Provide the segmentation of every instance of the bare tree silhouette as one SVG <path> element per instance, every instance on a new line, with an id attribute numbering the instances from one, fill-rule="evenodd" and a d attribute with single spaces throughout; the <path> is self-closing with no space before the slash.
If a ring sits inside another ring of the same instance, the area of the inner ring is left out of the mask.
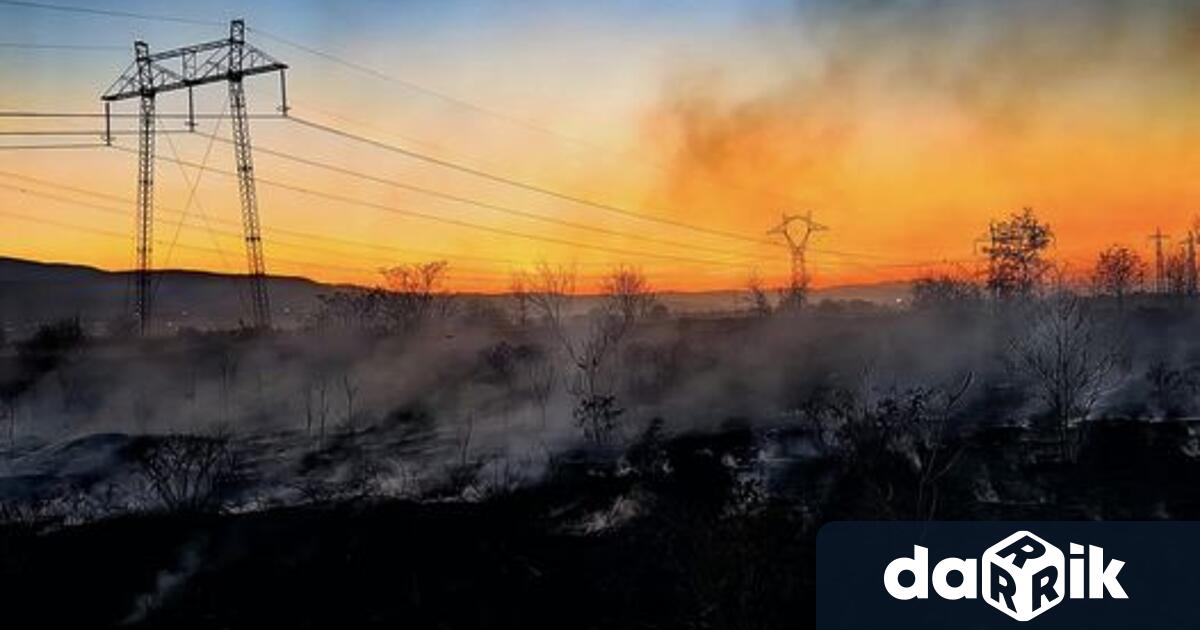
<path id="1" fill-rule="evenodd" d="M 219 431 L 211 435 L 173 435 L 143 438 L 135 447 L 135 458 L 142 474 L 163 506 L 170 511 L 208 511 L 220 508 L 222 500 L 236 479 L 239 471 L 239 463 L 227 432 Z"/>
<path id="2" fill-rule="evenodd" d="M 410 331 L 422 324 L 431 316 L 445 313 L 450 303 L 447 295 L 440 290 L 449 263 L 442 261 L 434 262 L 395 266 L 381 270 L 384 280 L 385 293 L 382 302 L 382 314 L 390 331 Z"/>
<path id="3" fill-rule="evenodd" d="M 755 316 L 764 317 L 768 316 L 772 313 L 772 308 L 769 296 L 763 280 L 756 271 L 752 271 L 746 280 L 745 289 L 745 294 L 741 296 L 741 300 L 748 306 L 748 310 Z"/>
<path id="4" fill-rule="evenodd" d="M 649 315 L 657 301 L 645 276 L 639 269 L 623 266 L 616 267 L 601 283 L 601 303 L 588 316 L 582 331 L 573 332 L 567 321 L 567 311 L 576 290 L 574 270 L 539 263 L 533 274 L 525 276 L 524 285 L 529 292 L 530 303 L 552 330 L 572 368 L 570 378 L 566 379 L 566 388 L 576 400 L 573 416 L 587 438 L 598 443 L 606 442 L 624 411 L 618 403 L 612 363 L 623 339 L 637 322 Z"/>
<path id="5" fill-rule="evenodd" d="M 1009 341 L 1008 361 L 1011 368 L 1030 381 L 1038 398 L 1046 405 L 1054 422 L 1062 457 L 1069 460 L 1075 454 L 1069 436 L 1071 423 L 1086 421 L 1096 403 L 1113 383 L 1118 358 L 1115 340 L 1106 335 L 1082 299 L 1069 289 L 1060 286 L 1047 298 L 1033 305 L 1026 325 Z"/>

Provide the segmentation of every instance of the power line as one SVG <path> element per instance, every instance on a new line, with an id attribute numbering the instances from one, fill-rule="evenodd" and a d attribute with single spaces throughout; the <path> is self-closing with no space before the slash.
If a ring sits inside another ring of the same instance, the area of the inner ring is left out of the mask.
<path id="1" fill-rule="evenodd" d="M 434 257 L 520 265 L 520 261 L 502 258 L 474 256 L 419 249 L 411 249 L 361 241 L 333 237 L 275 227 L 267 230 L 273 234 L 281 234 L 321 242 L 326 242 L 359 248 L 364 248 Z M 10 172 L 0 171 L 0 176 L 7 177 L 73 193 L 107 200 L 122 204 L 133 204 L 132 199 L 68 185 Z M 30 194 L 36 194 L 70 203 L 80 204 L 85 202 L 33 192 L 23 188 L 12 187 Z M 240 227 L 239 222 L 214 216 L 211 221 L 235 227 Z M 166 206 L 160 206 L 164 211 L 173 214 L 183 214 L 182 211 Z M 124 214 L 124 210 L 113 210 L 119 213 Z M 607 263 L 585 263 L 580 264 L 609 264 Z M 343 251 L 337 255 L 346 255 Z M 280 242 L 273 239 L 272 243 Z"/>
<path id="2" fill-rule="evenodd" d="M 649 215 L 618 206 L 573 195 L 509 177 L 504 176 L 387 143 L 292 115 L 287 118 L 291 122 L 333 135 L 358 142 L 384 150 L 491 181 L 555 198 L 602 210 L 630 218 L 668 225 L 721 237 L 759 244 L 779 245 L 765 239 L 709 228 L 667 218 Z"/>
<path id="3" fill-rule="evenodd" d="M 507 258 L 479 256 L 424 249 L 406 248 L 351 239 L 347 239 L 282 228 L 269 228 L 269 233 L 356 248 L 364 248 L 444 259 L 495 263 L 516 266 L 525 265 L 529 262 Z M 12 178 L 78 194 L 107 200 L 120 204 L 132 204 L 131 199 L 7 171 L 0 170 L 0 176 Z M 865 268 L 918 267 L 930 265 L 929 261 L 888 264 L 854 263 Z M 569 263 L 587 266 L 610 267 L 612 262 L 584 260 Z M 191 168 L 199 168 L 198 164 L 160 156 L 161 161 L 180 163 Z M 238 227 L 238 222 L 217 217 L 210 220 L 220 224 Z M 271 243 L 299 247 L 305 246 L 272 238 Z M 230 177 L 230 173 L 206 166 L 206 170 Z M 181 210 L 163 206 L 163 210 L 175 214 L 184 214 Z M 746 268 L 746 266 L 720 263 L 721 268 Z M 356 256 L 351 254 L 326 250 L 338 256 Z M 82 203 L 75 200 L 52 197 L 70 203 Z M 236 236 L 233 232 L 217 231 L 224 235 Z M 357 205 L 361 203 L 357 200 L 342 200 Z M 375 258 L 375 260 L 388 260 L 392 259 Z M 408 212 L 400 209 L 393 209 L 400 212 Z M 288 189 L 291 185 L 281 185 Z M 371 202 L 361 202 L 374 206 Z M 273 185 L 277 182 L 264 182 Z M 818 263 L 818 267 L 826 267 Z"/>
<path id="4" fill-rule="evenodd" d="M 12 190 L 21 194 L 43 198 L 79 207 L 124 217 L 129 213 L 122 209 L 83 201 L 3 183 L 0 183 L 0 188 Z M 175 237 L 171 241 L 161 240 L 157 242 L 174 247 L 178 239 L 179 231 L 184 227 L 195 230 L 207 229 L 205 227 L 194 223 L 189 223 L 187 214 L 176 211 L 174 214 L 182 214 L 179 220 L 164 222 L 167 227 L 176 227 Z M 214 247 L 207 250 L 224 257 L 224 251 L 215 240 L 215 236 L 219 235 L 233 239 L 241 239 L 241 234 L 229 230 L 209 229 L 214 238 Z M 299 248 L 308 248 L 308 245 L 294 245 L 278 242 L 272 243 Z M 223 260 L 223 264 L 227 267 L 231 266 Z M 182 244 L 178 247 L 188 247 Z"/>
<path id="5" fill-rule="evenodd" d="M 386 145 L 375 140 L 302 119 L 300 123 L 317 129 L 388 149 L 447 168 L 451 168 L 473 175 L 508 185 L 605 210 L 626 216 L 684 228 L 705 233 L 752 242 L 768 242 L 761 239 L 753 239 L 749 236 L 709 228 L 662 217 L 655 217 L 610 204 L 593 201 L 499 175 L 391 145 Z M 169 16 L 98 9 L 66 5 L 6 0 L 0 0 L 0 4 L 12 6 L 73 12 L 116 17 L 191 23 L 208 25 L 214 22 Z M 262 33 L 286 44 L 300 47 L 314 54 L 318 54 L 348 65 L 356 65 L 351 62 L 267 33 Z M 15 150 L 20 149 L 81 148 L 88 145 L 10 145 L 7 149 Z M 439 194 L 443 197 L 458 201 L 477 202 L 437 191 L 424 191 L 428 194 Z M 319 191 L 303 190 L 293 186 L 292 189 L 310 194 L 324 195 L 328 198 L 339 198 Z M 582 224 L 571 224 L 572 227 L 602 231 L 606 229 Z M 525 212 L 526 218 L 555 221 L 551 218 Z M 458 101 L 462 104 L 475 107 L 483 111 L 489 111 L 466 101 Z M 502 230 L 529 239 L 532 235 L 516 233 L 510 230 Z M 605 233 L 628 237 L 629 236 L 608 229 Z M 354 200 L 343 198 L 345 202 L 362 204 L 362 200 Z M 723 250 L 714 250 L 724 257 L 732 254 Z M 389 78 L 382 73 L 374 72 L 378 77 Z M 679 246 L 678 243 L 667 241 L 671 246 Z M 357 66 L 362 70 L 371 71 L 364 66 Z M 612 248 L 603 248 L 608 251 L 619 251 Z M 705 261 L 705 264 L 712 264 L 717 261 Z M 278 183 L 266 182 L 270 185 L 281 185 Z M 851 255 L 838 252 L 834 255 Z M 498 232 L 496 227 L 489 231 Z M 477 229 L 484 226 L 473 225 Z M 408 212 L 419 216 L 420 213 Z M 43 135 L 52 135 L 46 131 Z M 543 237 L 538 240 L 549 240 Z M 659 244 L 664 242 L 659 238 Z M 429 214 L 424 217 L 432 218 Z M 659 255 L 655 257 L 666 258 Z"/>
<path id="6" fill-rule="evenodd" d="M 0 216 L 6 216 L 11 218 L 58 228 L 78 231 L 123 240 L 128 240 L 128 235 L 115 231 L 59 221 L 42 217 L 35 217 L 0 209 Z M 340 266 L 274 257 L 274 261 L 286 264 L 335 270 L 373 273 L 376 271 L 362 268 Z M 215 253 L 214 249 L 194 245 L 180 244 L 179 247 L 190 250 L 211 253 Z M 153 273 L 160 274 L 172 270 L 157 270 Z M 243 275 L 233 273 L 227 275 Z M 161 240 L 155 243 L 163 244 Z"/>
<path id="7" fill-rule="evenodd" d="M 50 226 L 87 232 L 118 238 L 122 240 L 128 240 L 128 235 L 109 230 L 65 223 L 42 217 L 32 217 L 13 212 L 6 210 L 0 209 L 0 215 L 31 222 Z"/>
<path id="8" fill-rule="evenodd" d="M 585 140 L 566 135 L 523 119 L 489 108 L 407 80 L 401 79 L 364 65 L 258 28 L 248 29 L 266 38 L 353 70 L 376 79 L 396 84 L 410 90 L 476 113 L 485 115 L 528 130 L 563 140 L 575 145 L 593 150 L 610 151 L 605 148 Z"/>
<path id="9" fill-rule="evenodd" d="M 352 245 L 358 247 L 369 247 L 382 250 L 435 256 L 446 259 L 478 260 L 520 265 L 529 263 L 508 259 L 486 258 L 400 248 L 392 246 L 326 237 L 302 232 L 276 229 L 271 231 L 296 237 Z M 26 194 L 123 217 L 128 214 L 125 210 L 69 198 L 8 184 L 0 183 L 0 187 Z M 37 178 L 1 171 L 0 176 L 29 181 L 40 185 L 126 204 L 133 201 L 122 197 L 55 183 Z M 394 259 L 372 257 L 313 247 L 309 245 L 270 238 L 271 245 L 310 251 L 324 251 L 337 256 L 392 263 L 399 262 Z M 177 227 L 182 223 L 184 227 L 195 230 L 206 229 L 211 233 L 235 240 L 241 237 L 240 233 L 228 230 L 222 230 L 187 222 L 187 216 L 179 210 L 166 207 L 164 211 L 181 216 L 179 221 L 166 222 L 166 227 Z M 332 269 L 376 273 L 378 268 L 362 268 L 338 267 L 312 262 L 283 259 L 272 256 L 274 261 Z M 214 242 L 215 248 L 201 248 L 192 245 L 178 244 L 180 248 L 207 252 L 221 255 L 224 251 Z M 105 232 L 109 236 L 127 239 L 127 235 L 116 232 Z M 216 222 L 237 227 L 236 222 L 214 218 Z M 502 280 L 507 276 L 500 274 L 490 276 L 490 280 Z M 894 266 L 923 266 L 929 263 L 912 263 Z M 591 264 L 587 261 L 576 261 L 568 264 Z M 599 278 L 603 275 L 582 275 L 581 277 Z M 63 226 L 68 224 L 49 222 L 48 224 Z M 597 265 L 611 266 L 611 264 L 596 262 Z M 95 228 L 81 228 L 95 233 Z M 478 274 L 486 271 L 474 270 Z M 23 217 L 28 220 L 38 221 L 31 218 Z M 158 244 L 168 244 L 165 240 Z M 456 264 L 455 268 L 464 268 Z"/>
<path id="10" fill-rule="evenodd" d="M 467 110 L 486 116 L 595 152 L 606 153 L 619 158 L 633 157 L 659 171 L 666 171 L 667 167 L 661 163 L 638 155 L 632 151 L 617 151 L 594 142 L 560 132 L 512 115 L 428 87 L 414 82 L 396 77 L 370 67 L 263 30 L 258 27 L 250 30 L 266 38 L 356 71 L 379 80 L 396 84 L 408 89 Z M 797 201 L 786 194 L 775 191 L 754 189 L 717 178 L 713 183 L 736 190 L 754 193 L 793 203 Z"/>
<path id="11" fill-rule="evenodd" d="M 516 117 L 502 113 L 424 86 L 386 74 L 370 67 L 283 37 L 259 28 L 250 28 L 251 31 L 269 39 L 383 81 L 392 83 L 468 110 L 494 117 L 518 126 L 547 135 L 563 138 L 575 143 L 588 144 L 584 141 L 566 137 L 556 132 Z"/>
<path id="12" fill-rule="evenodd" d="M 126 51 L 127 47 L 123 46 L 107 45 L 61 44 L 32 43 L 16 42 L 0 42 L 0 49 L 35 50 L 58 50 L 81 51 Z"/>
<path id="13" fill-rule="evenodd" d="M 122 240 L 128 240 L 128 235 L 121 232 L 39 217 L 32 217 L 0 209 L 0 215 L 55 227 L 91 233 Z M 45 197 L 66 203 L 110 213 L 124 215 L 122 210 L 53 196 L 3 184 L 0 187 L 14 189 L 26 194 Z M 320 263 L 283 258 L 272 256 L 273 260 L 284 263 L 347 271 L 376 273 L 378 269 L 329 265 Z M 222 250 L 183 243 L 178 243 L 179 248 L 203 252 L 220 254 Z M 241 234 L 226 231 L 221 233 L 230 238 L 239 238 Z M 156 240 L 156 244 L 167 244 L 167 240 Z M 178 223 L 168 223 L 168 226 L 179 225 L 182 221 Z M 190 227 L 198 229 L 198 226 L 189 225 Z"/>
<path id="14" fill-rule="evenodd" d="M 164 222 L 164 226 L 176 228 L 175 236 L 170 241 L 160 240 L 156 242 L 168 245 L 172 248 L 176 247 L 180 231 L 184 228 L 198 231 L 204 229 L 213 237 L 213 248 L 205 250 L 218 254 L 225 268 L 232 268 L 224 258 L 224 251 L 216 240 L 216 235 L 235 240 L 241 239 L 242 235 L 236 231 L 215 229 L 189 222 L 186 214 L 176 211 L 172 214 L 182 214 L 179 220 Z M 21 194 L 38 197 L 116 216 L 125 217 L 129 212 L 119 208 L 92 203 L 0 182 L 0 188 L 16 191 Z M 323 251 L 344 258 L 355 258 L 366 261 L 384 262 L 395 264 L 397 260 L 357 255 L 348 256 L 344 253 L 326 249 L 316 248 L 308 244 L 302 244 L 273 239 L 270 242 L 272 246 L 279 246 L 308 251 Z M 182 244 L 177 244 L 182 248 L 189 247 Z"/>
<path id="15" fill-rule="evenodd" d="M 503 228 L 479 224 L 461 220 L 378 203 L 255 176 L 257 181 L 273 187 L 344 203 L 361 206 L 479 231 L 526 240 L 530 240 L 639 258 L 656 258 L 681 262 L 730 267 L 749 267 L 728 262 L 655 252 L 636 251 L 593 244 L 555 237 L 531 234 Z M 237 174 L 211 167 L 205 167 L 213 172 L 232 177 Z M 128 153 L 136 153 L 135 150 L 114 144 L 112 148 Z M 195 169 L 200 167 L 193 162 L 182 161 L 185 165 Z M 171 161 L 171 158 L 156 156 L 160 160 Z"/>
<path id="16" fill-rule="evenodd" d="M 446 252 L 407 248 L 314 234 L 282 228 L 271 228 L 270 232 L 312 240 L 359 248 L 367 248 L 451 259 L 472 260 L 512 265 L 522 265 L 528 262 L 504 258 L 466 255 Z M 20 179 L 85 195 L 108 199 L 121 203 L 132 203 L 129 199 L 10 172 L 0 171 L 0 175 Z M 898 268 L 928 266 L 930 261 L 890 263 L 849 263 L 866 268 Z M 356 205 L 362 205 L 411 215 L 412 211 L 390 207 L 359 200 L 334 196 L 335 200 Z M 330 198 L 327 194 L 306 189 L 298 190 L 296 186 L 267 180 L 263 183 L 303 193 Z M 748 268 L 748 265 L 736 265 L 728 262 L 700 259 L 684 258 L 683 262 L 692 262 L 707 265 Z M 622 250 L 617 250 L 621 255 L 648 256 L 667 260 L 678 261 L 679 257 L 667 256 Z M 566 244 L 613 253 L 611 248 L 604 248 L 553 238 L 552 243 Z M 612 264 L 602 261 L 578 261 L 573 264 L 608 266 Z M 444 218 L 417 213 L 420 218 L 444 222 Z M 204 170 L 216 172 L 232 178 L 232 173 L 205 166 Z M 180 160 L 173 162 L 199 169 L 200 165 Z M 520 238 L 531 238 L 537 240 L 547 240 L 535 235 L 521 235 Z M 212 220 L 234 226 L 234 222 L 217 218 Z M 471 225 L 472 228 L 496 231 L 486 226 Z M 159 157 L 162 161 L 174 161 L 165 157 Z"/>
<path id="17" fill-rule="evenodd" d="M 390 75 L 370 67 L 259 28 L 249 28 L 249 30 L 271 40 L 386 82 L 390 82 L 441 101 L 548 136 L 560 139 L 574 145 L 592 150 L 623 156 L 632 152 L 617 152 L 590 141 L 564 134 L 531 122 L 419 84 Z M 0 0 L 0 5 L 120 18 L 201 25 L 221 25 L 218 22 L 171 15 L 153 14 L 14 0 Z M 764 191 L 768 195 L 793 202 L 788 196 L 772 191 Z M 641 159 L 657 169 L 664 169 L 663 165 L 649 160 Z M 726 186 L 747 191 L 743 186 L 722 182 Z"/>
<path id="18" fill-rule="evenodd" d="M 181 229 L 191 207 L 195 203 L 202 219 L 208 229 L 210 235 L 213 239 L 213 244 L 220 252 L 220 257 L 223 265 L 228 266 L 225 255 L 215 239 L 203 208 L 196 199 L 196 194 L 203 174 L 201 170 L 194 181 L 190 181 L 184 168 L 180 164 L 179 169 L 180 176 L 188 187 L 188 195 L 182 213 L 182 219 L 176 228 L 164 262 L 164 266 L 169 264 L 173 249 L 180 236 Z M 202 164 L 207 165 L 222 119 L 218 118 L 208 138 L 208 142 L 201 160 Z M 168 145 L 174 157 L 178 158 L 179 154 L 173 141 L 167 135 Z M 155 131 L 161 134 L 161 129 Z"/>
<path id="19" fill-rule="evenodd" d="M 329 164 L 266 148 L 259 146 L 257 150 L 285 159 L 328 170 L 422 193 L 461 203 L 465 203 L 534 220 L 553 223 L 563 226 L 665 245 L 709 252 L 724 256 L 744 256 L 726 250 L 679 242 L 559 219 L 430 189 L 381 178 Z M 60 113 L 28 112 L 5 112 L 13 117 L 36 116 L 52 116 L 89 118 L 104 116 L 97 114 L 66 112 Z M 27 132 L 17 131 L 0 132 L 0 136 L 7 135 L 91 135 L 92 132 L 75 130 L 63 131 L 52 131 L 39 130 Z M 578 203 L 596 204 L 589 201 L 538 188 L 539 192 Z M 112 135 L 137 135 L 135 130 L 112 131 Z M 678 225 L 675 221 L 656 219 L 639 214 L 638 218 L 647 218 L 661 222 L 665 221 Z M 316 125 L 323 130 L 333 130 L 323 125 L 302 121 L 307 124 Z M 187 130 L 170 130 L 159 133 L 187 133 Z M 225 138 L 218 138 L 221 142 L 230 143 Z M 282 118 L 277 115 L 270 115 L 269 118 Z M 476 176 L 484 171 L 472 171 Z M 431 156 L 424 156 L 430 159 L 439 159 Z M 446 161 L 442 166 L 452 164 Z M 766 258 L 759 256 L 751 256 L 755 258 Z M 166 118 L 165 114 L 157 118 Z"/>
<path id="20" fill-rule="evenodd" d="M 344 246 L 443 259 L 495 263 L 516 266 L 525 265 L 529 262 L 505 258 L 479 256 L 424 249 L 405 248 L 377 243 L 328 236 L 276 227 L 267 229 L 269 233 Z M 0 170 L 0 176 L 14 179 L 124 205 L 132 204 L 133 200 L 128 198 L 50 181 L 43 179 Z M 68 203 L 101 210 L 123 216 L 127 213 L 123 210 L 35 191 L 22 187 L 0 183 L 0 187 L 9 188 L 24 193 Z M 574 265 L 610 267 L 613 263 L 602 261 L 571 261 Z M 311 245 L 291 243 L 272 237 L 270 244 L 311 249 Z M 203 219 L 234 227 L 241 227 L 236 221 L 207 216 Z M 360 255 L 326 249 L 330 254 L 368 259 Z M 167 206 L 159 206 L 164 212 L 177 215 L 184 215 L 183 211 Z M 217 229 L 216 233 L 233 238 L 240 236 L 236 232 Z M 376 261 L 397 262 L 394 258 L 374 257 Z"/>
<path id="21" fill-rule="evenodd" d="M 128 240 L 128 235 L 111 230 L 39 217 L 35 217 L 0 209 L 0 215 L 19 220 L 65 229 L 94 234 L 123 241 Z M 273 262 L 302 267 L 376 275 L 380 268 L 356 267 L 323 263 L 272 256 Z M 506 280 L 506 276 L 482 273 L 464 274 L 457 273 L 456 268 L 452 267 L 447 274 L 450 279 L 491 282 Z M 215 249 L 191 244 L 179 243 L 178 248 L 207 253 L 219 253 Z M 154 271 L 156 275 L 172 271 L 171 269 L 162 269 Z M 227 275 L 237 277 L 245 275 L 235 272 L 223 272 Z M 241 236 L 235 233 L 227 233 L 231 239 Z M 121 211 L 95 206 L 96 208 L 114 212 Z M 157 240 L 155 244 L 165 244 L 164 240 Z M 589 278 L 598 278 L 601 276 L 581 276 Z M 87 206 L 91 204 L 81 204 Z"/>
<path id="22" fill-rule="evenodd" d="M 581 147 L 617 155 L 633 155 L 633 151 L 617 152 L 589 141 L 567 135 L 502 112 L 390 75 L 367 66 L 258 28 L 247 28 L 249 30 L 274 41 L 381 80 L 401 85 L 409 89 L 478 113 L 484 114 L 527 129 L 558 138 Z M 30 8 L 64 11 L 123 18 L 176 22 L 203 25 L 217 25 L 219 22 L 182 17 L 96 9 L 75 6 L 8 0 L 2 0 L 0 4 Z M 797 201 L 788 195 L 775 191 L 754 190 L 743 185 L 722 180 L 717 183 L 733 189 L 761 194 L 792 203 Z M 623 213 L 645 219 L 646 215 L 624 211 L 610 205 L 585 202 L 589 205 Z M 701 229 L 709 234 L 746 240 L 750 237 L 717 230 Z M 665 170 L 665 166 L 660 163 L 642 158 L 643 161 L 660 170 Z M 853 254 L 829 250 L 820 253 L 840 256 Z M 686 227 L 681 223 L 659 218 L 659 222 L 667 222 L 678 227 Z M 687 229 L 696 229 L 696 225 Z"/>
<path id="23" fill-rule="evenodd" d="M 15 0 L 0 0 L 0 5 L 63 12 L 152 21 L 181 23 L 206 26 L 221 24 L 217 22 L 184 17 L 141 13 L 107 9 L 100 9 L 70 5 L 65 5 Z"/>
<path id="24" fill-rule="evenodd" d="M 466 203 L 535 220 L 554 223 L 568 227 L 606 233 L 612 235 L 708 252 L 726 256 L 745 256 L 720 249 L 688 244 L 569 221 L 446 193 L 379 177 L 263 147 L 255 148 L 281 158 L 393 186 L 400 187 L 462 203 Z M 690 229 L 730 236 L 743 240 L 775 246 L 780 244 L 767 240 L 757 239 L 642 214 L 504 178 L 476 169 L 309 121 L 299 121 L 304 124 L 375 146 L 450 168 L 534 191 L 568 201 L 634 216 L 640 219 L 686 227 Z M 76 112 L 0 112 L 0 117 L 40 117 L 103 118 L 103 114 Z M 820 248 L 810 248 L 812 253 L 848 258 L 887 260 L 884 256 L 860 252 L 851 252 Z M 186 119 L 188 114 L 158 114 L 156 118 Z M 294 120 L 275 114 L 262 114 L 260 118 Z M 196 119 L 217 118 L 218 114 L 196 114 Z M 113 135 L 132 135 L 136 131 L 114 131 Z M 166 130 L 161 133 L 187 133 L 187 130 Z M 0 132 L 18 135 L 42 132 Z M 137 114 L 115 115 L 136 118 Z M 893 266 L 906 266 L 907 263 L 898 263 Z M 228 144 L 227 139 L 217 139 Z M 91 133 L 72 131 L 79 134 Z"/>
<path id="25" fill-rule="evenodd" d="M 451 201 L 475 206 L 527 219 L 565 227 L 674 247 L 707 252 L 725 256 L 746 257 L 740 254 L 723 249 L 708 247 L 612 229 L 600 226 L 570 221 L 484 201 L 368 174 L 360 171 L 302 157 L 289 153 L 276 150 L 257 144 L 254 151 L 332 172 Z M 220 142 L 231 144 L 230 139 L 218 138 Z M 765 256 L 750 256 L 757 259 L 767 260 Z"/>
<path id="26" fill-rule="evenodd" d="M 618 213 L 640 219 L 682 227 L 715 235 L 761 244 L 780 246 L 773 241 L 745 236 L 640 213 L 630 210 L 581 198 L 495 175 L 478 169 L 361 136 L 309 121 L 299 121 L 304 124 L 391 151 L 399 152 L 403 155 L 502 183 L 515 186 L 568 201 Z M 40 117 L 57 118 L 104 118 L 103 113 L 8 111 L 0 113 L 0 118 L 36 118 Z M 888 257 L 868 253 L 812 248 L 812 253 L 848 258 L 860 258 L 882 260 Z M 294 117 L 284 117 L 277 114 L 259 114 L 250 116 L 265 119 L 297 120 Z M 168 119 L 188 119 L 188 114 L 158 114 L 155 118 Z M 111 114 L 115 118 L 137 118 L 138 114 Z M 196 119 L 217 118 L 217 114 L 195 114 Z M 705 249 L 697 246 L 688 246 L 693 249 Z M 721 250 L 722 255 L 731 255 Z M 113 132 L 118 135 L 127 132 Z"/>
<path id="27" fill-rule="evenodd" d="M 60 144 L 35 144 L 13 145 L 0 145 L 0 151 L 7 150 L 65 150 L 95 148 L 103 148 L 107 145 L 103 143 L 62 143 Z"/>
<path id="28" fill-rule="evenodd" d="M 403 141 L 408 143 L 466 159 L 470 162 L 496 164 L 493 160 L 471 153 L 447 147 L 440 142 L 418 138 L 375 123 L 365 121 L 359 118 L 350 117 L 315 106 L 307 104 L 298 104 L 293 98 L 290 105 L 293 109 L 298 107 L 304 110 L 317 113 L 326 119 L 330 119 L 356 127 L 368 129 Z"/>
<path id="29" fill-rule="evenodd" d="M 442 167 L 510 186 L 631 218 L 690 230 L 715 236 L 775 247 L 782 247 L 780 243 L 768 239 L 716 229 L 682 221 L 647 214 L 622 207 L 577 196 L 501 175 L 409 149 L 292 115 L 285 120 L 327 133 Z M 885 258 L 874 254 L 825 249 L 812 249 L 813 252 L 834 256 L 881 259 Z"/>
<path id="30" fill-rule="evenodd" d="M 102 119 L 106 118 L 119 119 L 140 119 L 141 115 L 136 113 L 116 113 L 106 114 L 102 112 L 65 112 L 45 111 L 9 110 L 0 112 L 0 118 L 26 118 L 30 119 L 43 118 L 59 118 L 63 119 L 80 118 Z M 220 115 L 209 113 L 155 113 L 154 119 L 177 119 L 181 120 L 194 119 L 216 119 Z M 285 117 L 277 113 L 253 113 L 246 116 L 252 119 L 284 119 Z"/>
<path id="31" fill-rule="evenodd" d="M 0 132 L 0 137 L 57 137 L 90 136 L 104 137 L 105 135 L 118 136 L 131 136 L 139 134 L 136 130 L 115 130 L 107 132 L 103 130 L 35 130 L 21 131 L 5 130 Z M 172 134 L 189 133 L 188 130 L 182 129 L 178 130 L 161 130 L 156 132 Z"/>

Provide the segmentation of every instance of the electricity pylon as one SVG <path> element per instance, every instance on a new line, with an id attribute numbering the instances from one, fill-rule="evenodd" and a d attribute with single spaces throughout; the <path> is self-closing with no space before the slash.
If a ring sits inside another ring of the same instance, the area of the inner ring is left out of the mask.
<path id="1" fill-rule="evenodd" d="M 789 248 L 791 261 L 791 273 L 788 300 L 793 307 L 802 307 L 806 298 L 810 277 L 808 273 L 806 257 L 808 245 L 814 233 L 828 230 L 827 226 L 817 223 L 813 220 L 811 210 L 803 215 L 790 215 L 783 212 L 780 224 L 769 230 L 768 235 L 777 234 L 782 235 L 786 241 Z M 799 235 L 793 234 L 792 225 L 797 223 L 802 224 L 802 230 Z"/>
<path id="2" fill-rule="evenodd" d="M 153 195 L 155 147 L 155 102 L 157 94 L 187 89 L 188 97 L 188 129 L 195 130 L 193 88 L 210 83 L 227 81 L 244 233 L 248 261 L 253 325 L 257 328 L 269 328 L 271 316 L 265 278 L 266 274 L 257 204 L 251 147 L 243 79 L 249 76 L 279 71 L 283 116 L 287 114 L 285 65 L 246 42 L 244 20 L 231 21 L 229 38 L 153 53 L 144 41 L 134 42 L 135 60 L 101 97 L 105 107 L 106 143 L 111 144 L 110 106 L 112 102 L 139 98 L 137 226 L 137 289 L 135 311 L 140 333 L 147 334 L 151 316 L 151 278 L 153 239 Z"/>
<path id="3" fill-rule="evenodd" d="M 1194 230 L 1189 230 L 1185 239 L 1181 244 L 1181 253 L 1184 263 L 1184 289 L 1187 296 L 1195 296 L 1200 288 L 1200 277 L 1198 277 L 1198 272 L 1196 255 L 1197 235 Z"/>
<path id="4" fill-rule="evenodd" d="M 1161 228 L 1157 228 L 1155 233 L 1149 236 L 1149 239 L 1155 242 L 1155 292 L 1160 295 L 1166 293 L 1166 267 L 1163 246 L 1164 241 L 1169 240 L 1169 236 L 1162 233 Z"/>

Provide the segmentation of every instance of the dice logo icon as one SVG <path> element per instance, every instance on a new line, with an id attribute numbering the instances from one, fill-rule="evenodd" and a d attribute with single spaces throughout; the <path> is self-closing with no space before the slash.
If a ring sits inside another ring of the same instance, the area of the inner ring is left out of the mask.
<path id="1" fill-rule="evenodd" d="M 929 548 L 914 544 L 912 554 L 893 559 L 884 569 L 883 584 L 887 593 L 896 600 L 928 600 L 932 596 L 949 601 L 981 599 L 1018 622 L 1030 621 L 1065 600 L 1130 599 L 1118 578 L 1126 562 L 1106 557 L 1104 548 L 1070 542 L 1068 556 L 1059 548 L 1028 531 L 1018 531 L 985 550 L 981 558 L 945 557 L 931 565 Z"/>
<path id="2" fill-rule="evenodd" d="M 984 601 L 1018 621 L 1029 621 L 1061 602 L 1065 595 L 1064 577 L 1066 566 L 1065 556 L 1060 549 L 1028 531 L 1018 531 L 986 550 L 982 558 L 982 582 Z"/>

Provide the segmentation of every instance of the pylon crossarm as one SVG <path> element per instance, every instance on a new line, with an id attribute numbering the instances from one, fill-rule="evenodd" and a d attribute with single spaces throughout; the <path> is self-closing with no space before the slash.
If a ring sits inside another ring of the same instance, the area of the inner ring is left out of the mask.
<path id="1" fill-rule="evenodd" d="M 102 101 L 109 101 L 122 100 L 141 96 L 144 89 L 151 93 L 161 92 L 186 87 L 182 76 L 170 69 L 151 62 L 149 66 L 149 83 L 143 88 L 139 67 L 136 62 L 129 66 L 102 97 Z M 178 87 L 170 88 L 164 87 L 180 83 Z"/>
<path id="2" fill-rule="evenodd" d="M 228 38 L 152 53 L 147 50 L 141 61 L 150 65 L 150 74 L 148 82 L 138 75 L 138 61 L 131 65 L 100 98 L 105 101 L 116 101 L 140 96 L 146 92 L 155 93 L 167 92 L 227 80 L 239 80 L 243 77 L 285 70 L 287 66 L 263 51 L 244 42 L 244 25 L 235 20 Z"/>
<path id="3" fill-rule="evenodd" d="M 229 46 L 210 52 L 209 56 L 199 59 L 193 52 L 185 65 L 183 54 L 177 57 L 181 66 L 178 71 L 151 58 L 150 64 L 152 71 L 151 84 L 148 89 L 156 93 L 168 92 L 210 83 L 225 81 L 233 74 L 249 76 L 285 70 L 288 66 L 273 59 L 258 49 L 243 44 L 244 49 L 242 70 L 236 71 L 232 70 Z M 119 78 L 101 98 L 105 101 L 116 101 L 140 96 L 143 88 L 139 85 L 136 63 Z"/>

